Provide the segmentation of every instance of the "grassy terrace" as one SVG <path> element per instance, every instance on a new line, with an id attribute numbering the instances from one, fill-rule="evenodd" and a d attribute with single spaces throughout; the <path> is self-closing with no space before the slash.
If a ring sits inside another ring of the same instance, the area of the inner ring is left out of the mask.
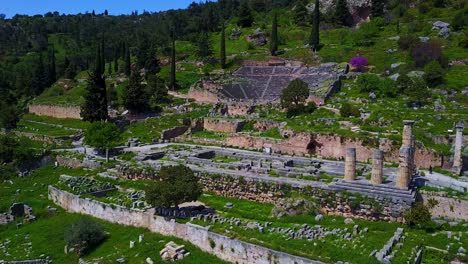
<path id="1" fill-rule="evenodd" d="M 410 254 L 412 249 L 422 244 L 441 249 L 446 249 L 447 244 L 455 242 L 451 247 L 448 255 L 427 248 L 424 253 L 424 263 L 447 263 L 460 246 L 468 247 L 468 239 L 462 237 L 459 243 L 453 239 L 449 240 L 445 231 L 450 230 L 455 234 L 459 231 L 463 233 L 466 229 L 460 225 L 453 227 L 444 226 L 444 231 L 439 230 L 433 233 L 428 233 L 422 230 L 410 229 L 397 223 L 373 222 L 354 220 L 355 224 L 359 225 L 360 229 L 368 227 L 370 231 L 361 237 L 357 236 L 351 241 L 344 240 L 336 236 L 329 236 L 322 240 L 315 239 L 311 241 L 296 239 L 286 240 L 286 236 L 277 233 L 261 232 L 257 229 L 247 230 L 241 227 L 231 226 L 227 223 L 223 224 L 199 221 L 194 222 L 201 225 L 211 225 L 211 230 L 231 237 L 290 253 L 324 261 L 326 263 L 334 263 L 341 260 L 345 260 L 351 263 L 379 263 L 376 259 L 367 256 L 375 249 L 380 250 L 399 226 L 405 228 L 406 239 L 401 249 L 399 249 L 391 263 L 405 263 Z M 200 200 L 208 206 L 216 209 L 217 213 L 226 218 L 235 217 L 242 220 L 262 223 L 269 222 L 273 223 L 271 227 L 294 228 L 298 229 L 305 223 L 312 227 L 317 224 L 330 229 L 336 228 L 352 230 L 353 225 L 345 225 L 342 217 L 326 217 L 322 222 L 316 222 L 313 215 L 289 216 L 278 219 L 271 217 L 272 205 L 234 199 L 212 195 L 204 195 Z M 224 205 L 229 202 L 235 206 L 231 209 L 225 209 Z"/>
<path id="2" fill-rule="evenodd" d="M 71 170 L 63 168 L 53 168 L 49 166 L 35 171 L 32 176 L 24 178 L 15 178 L 12 184 L 5 182 L 0 183 L 0 212 L 6 212 L 13 202 L 22 202 L 32 206 L 34 213 L 37 217 L 37 221 L 27 224 L 17 230 L 14 223 L 0 226 L 0 243 L 10 240 L 10 244 L 6 247 L 7 251 L 11 256 L 7 256 L 0 250 L 0 259 L 7 260 L 19 260 L 37 258 L 43 254 L 51 257 L 54 263 L 77 263 L 78 259 L 77 255 L 73 253 L 65 255 L 63 251 L 64 245 L 64 230 L 72 223 L 78 219 L 86 216 L 68 213 L 60 209 L 56 215 L 47 214 L 47 206 L 56 206 L 47 199 L 47 185 L 56 183 L 60 174 L 65 174 L 77 176 L 82 176 L 93 173 L 82 170 Z M 88 261 L 102 259 L 102 263 L 114 263 L 117 258 L 124 257 L 128 263 L 144 263 L 147 257 L 151 257 L 155 263 L 161 263 L 159 252 L 167 242 L 173 241 L 179 244 L 184 244 L 191 255 L 179 263 L 226 263 L 204 252 L 188 243 L 173 237 L 168 237 L 153 233 L 145 229 L 122 226 L 95 219 L 104 226 L 105 231 L 109 233 L 109 237 L 91 253 L 83 258 Z M 144 234 L 144 239 L 142 243 L 137 243 L 133 249 L 129 249 L 129 241 L 137 241 L 140 234 Z M 33 243 L 31 249 L 25 244 L 29 242 Z M 20 194 L 15 194 L 17 189 L 21 190 Z"/>

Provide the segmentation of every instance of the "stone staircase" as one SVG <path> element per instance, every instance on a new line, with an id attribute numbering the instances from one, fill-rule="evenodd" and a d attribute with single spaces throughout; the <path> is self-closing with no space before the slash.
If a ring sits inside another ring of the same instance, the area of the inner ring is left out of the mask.
<path id="1" fill-rule="evenodd" d="M 366 180 L 360 180 L 350 181 L 338 180 L 340 181 L 333 182 L 328 185 L 329 188 L 336 191 L 345 191 L 353 193 L 358 193 L 365 196 L 376 198 L 380 197 L 390 199 L 394 201 L 406 202 L 407 204 L 411 204 L 415 202 L 416 198 L 416 192 L 412 187 L 407 190 L 396 188 L 395 186 L 386 184 L 374 185 Z"/>

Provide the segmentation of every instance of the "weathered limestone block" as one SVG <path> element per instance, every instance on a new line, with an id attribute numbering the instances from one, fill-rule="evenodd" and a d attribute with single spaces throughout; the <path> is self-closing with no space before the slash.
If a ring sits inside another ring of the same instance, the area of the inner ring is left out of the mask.
<path id="1" fill-rule="evenodd" d="M 27 108 L 29 109 L 29 113 L 32 113 L 41 116 L 48 116 L 56 118 L 66 118 L 81 119 L 80 113 L 81 111 L 79 106 L 65 106 L 45 105 L 31 105 Z"/>
<path id="2" fill-rule="evenodd" d="M 463 134 L 464 129 L 463 125 L 460 124 L 456 126 L 456 135 L 454 145 L 455 143 L 454 150 L 453 169 L 452 168 L 453 172 L 454 173 L 459 175 L 461 173 L 463 164 L 462 157 Z"/>
<path id="3" fill-rule="evenodd" d="M 346 152 L 345 163 L 345 172 L 344 179 L 347 181 L 354 181 L 356 177 L 356 148 L 348 148 Z"/>
<path id="4" fill-rule="evenodd" d="M 399 166 L 396 179 L 396 187 L 399 188 L 404 189 L 408 189 L 409 185 L 411 172 L 410 171 L 410 163 L 411 151 L 410 147 L 406 146 L 402 146 L 400 149 L 399 164 Z"/>
<path id="5" fill-rule="evenodd" d="M 402 137 L 402 145 L 404 146 L 411 147 L 412 145 L 413 126 L 414 122 L 413 120 L 405 120 L 403 121 L 404 125 Z"/>
<path id="6" fill-rule="evenodd" d="M 379 149 L 375 149 L 373 152 L 373 156 L 372 171 L 371 180 L 372 184 L 376 184 L 377 185 L 382 183 L 383 181 L 383 167 L 384 155 L 384 151 Z"/>

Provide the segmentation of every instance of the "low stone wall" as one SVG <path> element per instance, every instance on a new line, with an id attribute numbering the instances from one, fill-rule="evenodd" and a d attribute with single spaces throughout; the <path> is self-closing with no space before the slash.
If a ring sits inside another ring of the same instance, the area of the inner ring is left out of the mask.
<path id="1" fill-rule="evenodd" d="M 33 104 L 28 106 L 29 113 L 32 113 L 41 116 L 47 116 L 57 118 L 66 118 L 81 119 L 80 113 L 81 111 L 79 106 L 66 106 L 44 105 L 35 105 Z"/>
<path id="2" fill-rule="evenodd" d="M 429 192 L 422 193 L 422 198 L 425 204 L 427 204 L 429 199 L 434 199 L 439 203 L 431 209 L 431 214 L 436 217 L 440 217 L 454 219 L 462 219 L 468 221 L 468 200 L 463 200 L 440 196 L 437 194 L 433 194 Z"/>
<path id="3" fill-rule="evenodd" d="M 164 140 L 169 140 L 180 136 L 187 132 L 189 129 L 189 127 L 187 126 L 179 126 L 181 127 L 176 127 L 162 131 L 161 135 L 161 139 Z"/>
<path id="4" fill-rule="evenodd" d="M 220 100 L 218 96 L 216 94 L 209 91 L 195 88 L 192 87 L 189 91 L 188 93 L 188 97 L 191 98 L 200 103 L 212 103 L 214 104 L 219 102 Z"/>
<path id="5" fill-rule="evenodd" d="M 204 118 L 204 129 L 208 131 L 211 131 L 225 133 L 235 133 L 241 131 L 244 125 L 245 125 L 245 121 L 241 120 L 231 119 L 224 119 L 208 118 Z"/>
<path id="6" fill-rule="evenodd" d="M 74 169 L 84 168 L 89 168 L 94 169 L 99 168 L 103 165 L 99 162 L 95 161 L 86 159 L 82 160 L 76 158 L 68 157 L 60 155 L 57 155 L 56 158 L 57 163 L 61 166 L 62 166 Z"/>
<path id="7" fill-rule="evenodd" d="M 269 130 L 274 128 L 278 128 L 282 125 L 279 122 L 275 121 L 263 120 L 265 121 L 258 121 L 253 125 L 254 129 L 261 131 L 264 131 Z"/>
<path id="8" fill-rule="evenodd" d="M 131 226 L 147 228 L 151 231 L 159 233 L 164 235 L 177 237 L 193 244 L 202 250 L 229 262 L 242 264 L 279 263 L 314 264 L 318 264 L 322 262 L 312 260 L 280 252 L 238 240 L 232 239 L 216 233 L 211 232 L 206 228 L 201 226 L 190 224 L 182 224 L 178 223 L 173 220 L 168 221 L 162 217 L 154 215 L 154 209 L 145 211 L 129 209 L 88 199 L 83 199 L 76 195 L 63 191 L 49 185 L 49 199 L 66 210 L 70 212 L 86 214 L 98 218 L 114 223 Z"/>
<path id="9" fill-rule="evenodd" d="M 5 261 L 5 262 L 0 260 L 0 264 L 43 264 L 47 263 L 47 261 L 42 259 L 37 259 L 35 260 L 31 260 L 15 261 Z"/>
<path id="10" fill-rule="evenodd" d="M 351 139 L 336 135 L 332 135 L 308 133 L 286 133 L 288 139 L 278 140 L 266 138 L 262 138 L 239 134 L 227 138 L 225 142 L 226 146 L 254 150 L 262 150 L 266 148 L 271 148 L 273 152 L 295 155 L 306 155 L 310 154 L 329 159 L 343 159 L 347 148 L 352 147 L 356 148 L 357 156 L 357 161 L 366 162 L 372 160 L 373 149 L 377 147 L 385 151 L 385 161 L 398 163 L 399 151 L 398 147 L 394 146 L 392 140 L 386 139 L 381 139 L 380 142 L 365 142 L 360 139 Z M 422 146 L 417 146 L 415 156 L 415 160 L 416 166 L 423 168 L 428 168 L 429 166 L 438 167 L 444 166 L 448 159 L 437 153 Z"/>

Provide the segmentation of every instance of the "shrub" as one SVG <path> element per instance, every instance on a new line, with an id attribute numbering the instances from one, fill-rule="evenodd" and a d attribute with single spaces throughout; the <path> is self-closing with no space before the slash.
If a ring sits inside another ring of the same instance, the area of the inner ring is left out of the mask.
<path id="1" fill-rule="evenodd" d="M 439 43 L 435 42 L 432 42 L 428 43 L 420 43 L 415 46 L 414 47 L 411 52 L 412 57 L 417 67 L 422 67 L 426 65 L 428 63 L 434 60 L 439 61 L 439 63 L 442 63 L 442 53 L 441 46 Z"/>
<path id="2" fill-rule="evenodd" d="M 387 97 L 394 98 L 398 96 L 399 92 L 399 90 L 395 84 L 395 81 L 392 80 L 388 78 L 384 78 L 386 79 L 382 80 L 379 86 L 379 91 L 382 96 Z"/>
<path id="3" fill-rule="evenodd" d="M 452 21 L 451 25 L 454 30 L 463 30 L 468 24 L 468 6 L 465 7 L 465 8 L 457 12 L 453 18 Z"/>
<path id="4" fill-rule="evenodd" d="M 431 5 L 428 3 L 421 3 L 418 8 L 419 12 L 423 14 L 424 14 L 428 13 L 431 9 Z"/>
<path id="5" fill-rule="evenodd" d="M 317 108 L 316 104 L 312 102 L 311 102 L 306 106 L 301 104 L 297 105 L 293 105 L 288 108 L 286 114 L 287 118 L 292 118 L 290 117 L 298 116 L 304 114 L 310 114 L 314 112 Z"/>
<path id="6" fill-rule="evenodd" d="M 352 67 L 360 71 L 363 71 L 368 65 L 368 59 L 362 56 L 356 56 L 351 59 L 349 63 Z"/>
<path id="7" fill-rule="evenodd" d="M 433 62 L 428 63 L 424 68 L 425 73 L 423 77 L 426 82 L 427 86 L 434 87 L 438 85 L 443 83 L 444 71 L 440 65 L 440 63 L 436 61 L 431 61 Z"/>
<path id="8" fill-rule="evenodd" d="M 412 48 L 417 42 L 418 44 L 418 40 L 414 35 L 410 34 L 406 34 L 406 35 L 401 36 L 399 40 L 398 41 L 398 45 L 400 49 L 404 50 L 408 50 Z"/>
<path id="9" fill-rule="evenodd" d="M 430 96 L 430 92 L 428 91 L 427 86 L 425 82 L 422 78 L 414 78 L 416 79 L 412 79 L 404 93 L 410 97 L 410 103 L 416 103 L 420 105 Z"/>
<path id="10" fill-rule="evenodd" d="M 360 88 L 360 92 L 365 93 L 367 93 L 378 89 L 380 82 L 381 82 L 379 77 L 377 75 L 371 74 L 363 74 L 357 77 L 357 84 Z"/>
<path id="11" fill-rule="evenodd" d="M 89 218 L 81 218 L 72 224 L 65 232 L 65 241 L 68 246 L 75 248 L 80 256 L 86 254 L 104 240 L 106 235 L 105 235 L 103 227 L 100 224 Z"/>
<path id="12" fill-rule="evenodd" d="M 433 227 L 433 223 L 431 219 L 431 214 L 428 207 L 421 202 L 418 202 L 410 208 L 405 211 L 403 215 L 407 225 L 411 226 L 409 227 L 414 227 L 424 229 L 432 229 Z"/>
<path id="13" fill-rule="evenodd" d="M 343 117 L 349 117 L 351 116 L 358 117 L 360 116 L 360 112 L 358 107 L 351 104 L 347 102 L 344 102 L 341 107 L 340 110 L 340 115 Z"/>

